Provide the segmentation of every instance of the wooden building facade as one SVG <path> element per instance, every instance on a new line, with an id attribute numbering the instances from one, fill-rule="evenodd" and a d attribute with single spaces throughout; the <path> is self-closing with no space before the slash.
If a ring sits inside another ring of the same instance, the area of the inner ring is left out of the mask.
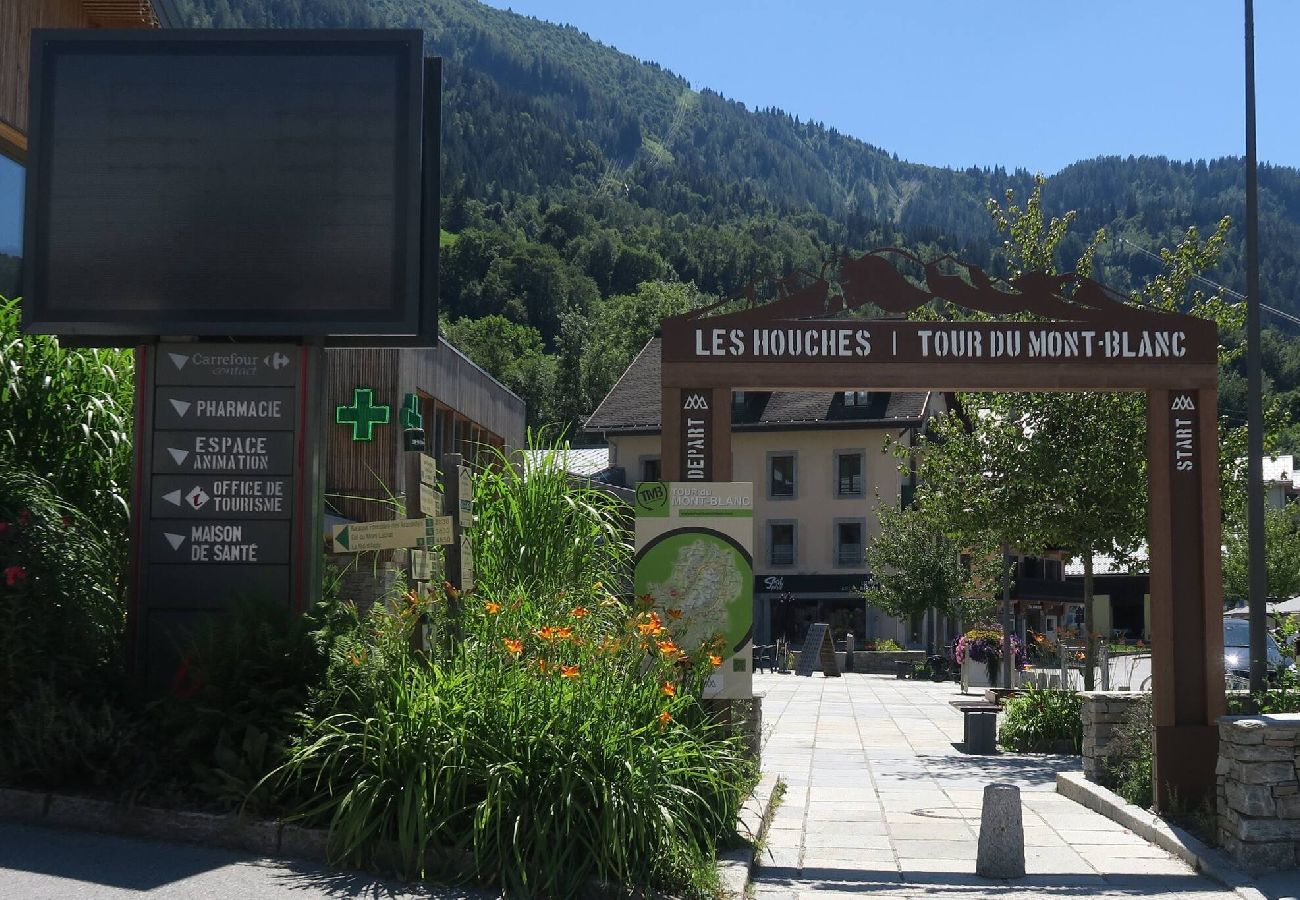
<path id="1" fill-rule="evenodd" d="M 336 349 L 328 350 L 328 433 L 326 459 L 327 502 L 332 512 L 343 518 L 360 522 L 394 517 L 391 498 L 403 493 L 403 430 L 400 413 L 406 394 L 418 395 L 427 452 L 441 461 L 447 453 L 459 453 L 467 460 L 483 463 L 487 447 L 508 450 L 523 446 L 526 430 L 524 401 L 444 340 L 435 348 L 395 349 L 390 348 Z M 365 430 L 339 420 L 338 412 L 368 398 L 375 406 L 388 406 L 388 423 L 374 425 L 367 440 Z"/>

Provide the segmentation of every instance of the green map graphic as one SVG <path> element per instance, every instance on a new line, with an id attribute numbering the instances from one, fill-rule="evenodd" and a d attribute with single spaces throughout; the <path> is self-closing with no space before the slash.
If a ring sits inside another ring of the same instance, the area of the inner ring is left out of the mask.
<path id="1" fill-rule="evenodd" d="M 748 556 L 723 535 L 696 530 L 672 532 L 651 543 L 643 550 L 636 567 L 635 590 L 638 596 L 650 595 L 659 609 L 675 608 L 683 612 L 681 620 L 667 622 L 682 647 L 692 649 L 719 634 L 724 636 L 728 654 L 741 650 L 752 629 L 752 565 Z"/>

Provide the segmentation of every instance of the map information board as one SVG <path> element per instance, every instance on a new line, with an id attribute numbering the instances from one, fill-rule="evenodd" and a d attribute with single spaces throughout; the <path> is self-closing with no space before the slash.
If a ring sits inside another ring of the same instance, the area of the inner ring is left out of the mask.
<path id="1" fill-rule="evenodd" d="M 680 611 L 680 617 L 664 616 L 680 646 L 692 649 L 719 636 L 724 639 L 724 658 L 707 683 L 704 696 L 710 699 L 749 699 L 752 695 L 753 566 L 753 495 L 751 483 L 675 482 L 643 482 L 637 487 L 635 594 L 652 597 L 655 609 Z"/>

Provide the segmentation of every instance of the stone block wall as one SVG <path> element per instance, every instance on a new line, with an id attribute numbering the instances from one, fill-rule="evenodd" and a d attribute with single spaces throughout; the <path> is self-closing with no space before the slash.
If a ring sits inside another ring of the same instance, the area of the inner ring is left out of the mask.
<path id="1" fill-rule="evenodd" d="M 1219 844 L 1240 867 L 1253 874 L 1296 867 L 1300 860 L 1300 733 L 1300 714 L 1223 717 L 1219 721 L 1220 738 L 1217 771 L 1217 812 Z"/>
<path id="2" fill-rule="evenodd" d="M 1090 781 L 1098 782 L 1102 780 L 1105 757 L 1113 733 L 1127 717 L 1134 704 L 1150 696 L 1148 692 L 1094 692 L 1080 692 L 1083 699 L 1081 716 L 1083 729 L 1082 748 L 1084 776 Z"/>

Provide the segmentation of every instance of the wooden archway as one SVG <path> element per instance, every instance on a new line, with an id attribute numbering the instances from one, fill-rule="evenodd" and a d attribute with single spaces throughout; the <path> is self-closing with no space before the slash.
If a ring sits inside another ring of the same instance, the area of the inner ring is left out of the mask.
<path id="1" fill-rule="evenodd" d="M 669 481 L 730 481 L 732 390 L 1146 391 L 1147 395 L 1150 581 L 1157 804 L 1165 807 L 1174 796 L 1194 804 L 1214 791 L 1218 737 L 1216 720 L 1225 712 L 1222 630 L 1221 538 L 1217 422 L 1217 330 L 1213 321 L 1132 306 L 1100 284 L 1077 274 L 1026 273 L 1002 287 L 980 269 L 949 258 L 924 262 L 904 251 L 889 248 L 839 260 L 838 294 L 826 276 L 796 275 L 774 282 L 776 300 L 759 304 L 751 288 L 745 298 L 663 320 L 662 362 L 662 477 Z M 1011 321 L 918 321 L 853 317 L 854 310 L 868 304 L 899 317 L 938 300 L 991 316 L 1018 315 Z M 915 268 L 916 281 L 910 280 L 893 264 L 896 258 Z"/>

